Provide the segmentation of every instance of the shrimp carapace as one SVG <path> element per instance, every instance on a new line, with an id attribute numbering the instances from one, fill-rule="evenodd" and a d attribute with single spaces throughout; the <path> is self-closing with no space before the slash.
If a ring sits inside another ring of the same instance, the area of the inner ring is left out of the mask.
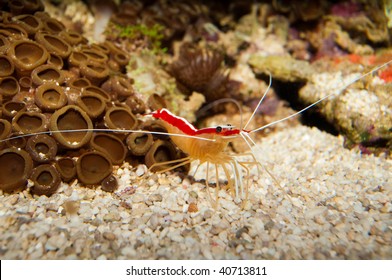
<path id="1" fill-rule="evenodd" d="M 171 136 L 171 138 L 176 145 L 193 160 L 198 160 L 202 163 L 209 162 L 216 164 L 222 164 L 227 160 L 227 156 L 224 151 L 232 138 L 227 136 L 240 135 L 240 129 L 234 129 L 231 125 L 204 128 L 200 129 L 195 128 L 193 125 L 183 118 L 177 116 L 166 109 L 161 109 L 152 113 L 152 116 L 160 120 L 162 124 L 169 133 L 178 135 L 185 134 L 191 136 L 197 136 L 199 137 L 186 138 L 179 136 Z"/>
<path id="2" fill-rule="evenodd" d="M 151 115 L 156 118 L 162 120 L 166 123 L 178 129 L 183 133 L 194 136 L 198 135 L 207 134 L 215 134 L 223 136 L 239 135 L 241 130 L 237 129 L 230 125 L 222 126 L 211 127 L 199 129 L 196 128 L 190 123 L 185 119 L 181 117 L 175 115 L 168 110 L 164 108 L 151 113 Z M 244 130 L 248 133 L 249 131 Z"/>

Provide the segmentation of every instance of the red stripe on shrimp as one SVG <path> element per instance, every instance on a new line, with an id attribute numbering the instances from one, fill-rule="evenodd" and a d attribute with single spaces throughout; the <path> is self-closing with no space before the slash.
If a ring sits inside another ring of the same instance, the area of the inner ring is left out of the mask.
<path id="1" fill-rule="evenodd" d="M 185 119 L 181 117 L 175 115 L 168 110 L 164 108 L 156 111 L 152 113 L 152 116 L 165 122 L 177 128 L 186 134 L 192 136 L 204 134 L 218 134 L 224 136 L 231 136 L 240 134 L 241 129 L 234 129 L 231 127 L 223 127 L 221 126 L 204 128 L 200 129 L 195 128 L 194 126 Z M 248 133 L 249 131 L 244 130 Z"/>
<path id="2" fill-rule="evenodd" d="M 158 119 L 160 119 L 179 129 L 183 132 L 188 135 L 196 135 L 197 131 L 197 129 L 190 123 L 185 119 L 181 117 L 179 117 L 175 115 L 168 110 L 164 108 L 156 111 L 152 113 L 152 116 Z"/>

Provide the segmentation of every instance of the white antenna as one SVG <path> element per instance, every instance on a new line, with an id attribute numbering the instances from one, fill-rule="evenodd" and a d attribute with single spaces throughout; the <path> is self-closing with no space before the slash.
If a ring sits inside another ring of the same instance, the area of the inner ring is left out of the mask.
<path id="1" fill-rule="evenodd" d="M 242 128 L 244 131 L 249 124 L 253 118 L 263 101 L 268 92 L 271 87 L 272 83 L 272 76 L 270 73 L 269 78 L 269 84 L 261 99 L 259 101 L 251 116 L 248 120 L 244 127 Z"/>
<path id="2" fill-rule="evenodd" d="M 311 104 L 297 112 L 286 117 L 282 119 L 275 121 L 251 131 L 250 132 L 252 133 L 260 131 L 266 128 L 276 124 L 284 121 L 300 114 L 310 108 L 316 105 L 331 96 L 336 94 L 336 92 L 334 92 L 327 95 L 315 102 Z M 339 93 L 349 86 L 358 81 L 378 70 L 384 67 L 392 62 L 392 60 L 389 61 L 381 65 L 374 68 L 370 71 L 364 74 L 359 77 L 354 79 L 346 85 L 340 87 L 335 90 Z"/>
<path id="3" fill-rule="evenodd" d="M 190 138 L 191 138 L 213 142 L 217 141 L 215 139 L 211 139 L 198 136 L 184 134 L 180 134 L 164 132 L 153 131 L 135 130 L 129 130 L 123 129 L 125 130 L 117 129 L 74 129 L 70 130 L 44 131 L 34 133 L 24 134 L 18 135 L 1 140 L 0 139 L 0 143 L 5 141 L 17 139 L 32 136 L 46 134 L 63 133 L 84 132 L 98 132 L 131 133 L 145 133 L 158 135 L 175 136 Z"/>

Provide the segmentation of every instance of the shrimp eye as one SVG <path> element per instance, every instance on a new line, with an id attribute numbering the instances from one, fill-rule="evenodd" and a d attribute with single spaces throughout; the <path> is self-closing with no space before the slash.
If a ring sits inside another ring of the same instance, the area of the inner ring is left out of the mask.
<path id="1" fill-rule="evenodd" d="M 221 126 L 217 126 L 216 128 L 216 132 L 220 133 L 222 131 L 222 127 Z"/>

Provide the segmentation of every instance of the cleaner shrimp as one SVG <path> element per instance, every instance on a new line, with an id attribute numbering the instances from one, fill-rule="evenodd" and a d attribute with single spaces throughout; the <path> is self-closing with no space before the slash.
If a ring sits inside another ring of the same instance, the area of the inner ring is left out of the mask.
<path id="1" fill-rule="evenodd" d="M 230 125 L 222 125 L 198 129 L 185 119 L 175 115 L 167 109 L 160 109 L 149 114 L 147 114 L 159 120 L 167 132 L 137 130 L 113 129 L 82 129 L 50 131 L 19 135 L 1 140 L 0 143 L 9 140 L 41 134 L 50 134 L 72 132 L 83 132 L 87 131 L 102 132 L 131 133 L 148 133 L 169 136 L 179 149 L 187 155 L 186 157 L 174 160 L 154 163 L 150 168 L 150 170 L 155 167 L 162 167 L 158 172 L 160 173 L 173 170 L 179 167 L 198 162 L 195 173 L 202 164 L 206 164 L 205 183 L 207 195 L 215 208 L 218 204 L 218 193 L 220 189 L 219 176 L 220 170 L 223 170 L 223 174 L 226 179 L 227 184 L 225 188 L 229 190 L 236 201 L 246 201 L 248 196 L 250 175 L 250 167 L 257 166 L 259 173 L 261 167 L 273 180 L 277 186 L 280 186 L 279 182 L 257 156 L 260 152 L 258 147 L 251 135 L 283 121 L 290 119 L 315 106 L 324 100 L 338 94 L 351 85 L 369 75 L 391 63 L 392 61 L 388 61 L 344 85 L 336 89 L 336 92 L 328 94 L 322 98 L 300 110 L 286 117 L 249 131 L 247 129 L 268 92 L 272 83 L 272 79 L 271 75 L 268 87 L 260 99 L 256 107 L 253 111 L 250 117 L 244 125 L 237 128 Z M 250 149 L 248 153 L 242 154 L 236 154 L 228 152 L 228 146 L 233 140 L 238 138 L 242 138 Z M 210 190 L 211 185 L 210 180 L 210 169 L 214 170 L 215 184 L 215 201 L 212 197 Z M 243 161 L 243 156 L 251 157 L 249 161 Z M 246 183 L 243 179 L 243 173 L 246 173 Z"/>

